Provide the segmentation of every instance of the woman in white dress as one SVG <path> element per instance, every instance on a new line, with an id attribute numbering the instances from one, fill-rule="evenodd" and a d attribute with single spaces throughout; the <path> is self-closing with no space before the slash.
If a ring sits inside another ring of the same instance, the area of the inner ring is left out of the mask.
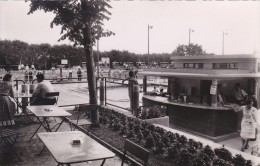
<path id="1" fill-rule="evenodd" d="M 256 119 L 255 114 L 257 110 L 254 106 L 253 108 L 253 100 L 250 99 L 246 101 L 246 105 L 245 106 L 241 106 L 239 110 L 237 111 L 242 111 L 243 115 L 243 117 L 241 123 L 241 131 L 240 135 L 242 139 L 242 146 L 241 151 L 243 151 L 248 148 L 248 143 L 250 138 L 251 139 L 255 138 L 255 130 L 257 125 L 256 124 Z"/>

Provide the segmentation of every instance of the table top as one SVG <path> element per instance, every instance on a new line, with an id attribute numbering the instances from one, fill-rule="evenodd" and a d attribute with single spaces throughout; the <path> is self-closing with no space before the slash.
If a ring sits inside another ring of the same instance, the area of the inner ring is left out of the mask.
<path id="1" fill-rule="evenodd" d="M 40 117 L 56 117 L 67 116 L 71 116 L 71 114 L 66 111 L 60 107 L 59 107 L 55 105 L 39 105 L 35 106 L 27 106 L 26 108 L 34 114 L 35 116 Z"/>
<path id="2" fill-rule="evenodd" d="M 32 96 L 32 94 L 31 93 L 27 93 L 15 92 L 14 94 L 14 98 L 31 98 Z"/>
<path id="3" fill-rule="evenodd" d="M 116 155 L 115 154 L 82 132 L 80 131 L 71 131 L 67 132 L 56 132 L 38 133 L 39 137 L 51 153 L 57 162 L 65 164 L 66 163 L 77 163 L 96 160 L 100 160 L 105 159 L 112 158 Z M 82 142 L 81 143 L 77 145 L 72 144 L 73 139 L 78 139 Z"/>

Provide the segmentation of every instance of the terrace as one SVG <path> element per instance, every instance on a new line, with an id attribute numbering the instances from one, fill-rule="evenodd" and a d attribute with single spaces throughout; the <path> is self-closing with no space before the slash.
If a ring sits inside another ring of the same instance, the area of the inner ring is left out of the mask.
<path id="1" fill-rule="evenodd" d="M 31 142 L 28 142 L 29 137 L 30 137 L 37 126 L 37 124 L 33 123 L 29 123 L 26 118 L 19 118 L 15 130 L 19 132 L 19 137 L 16 146 L 17 153 L 20 155 L 23 161 L 20 162 L 12 157 L 9 153 L 5 153 L 1 152 L 0 163 L 4 165 L 55 165 L 55 161 L 51 155 L 46 149 L 39 155 L 40 150 L 42 149 L 43 145 L 37 136 L 34 136 Z M 253 161 L 256 163 L 259 161 L 257 157 L 250 155 L 251 149 L 249 149 L 244 152 L 239 151 L 240 146 L 241 142 L 240 138 L 238 137 L 217 143 L 213 143 L 213 142 L 190 133 L 177 129 L 169 128 L 158 125 L 156 125 L 168 131 L 182 135 L 186 136 L 187 138 L 196 140 L 203 143 L 203 145 L 209 145 L 213 148 L 218 148 L 224 145 L 233 155 L 240 154 L 244 157 Z M 75 83 L 73 84 L 54 84 L 55 90 L 59 91 L 60 95 L 58 103 L 59 106 L 68 105 L 74 105 L 86 103 L 88 99 L 87 91 L 84 91 L 86 84 L 79 84 Z M 122 160 L 120 157 L 121 155 L 117 153 L 116 157 L 107 160 L 105 165 L 119 165 Z M 70 131 L 69 123 L 64 123 L 58 131 Z M 131 116 L 130 112 L 122 109 L 112 108 L 115 110 L 127 116 Z M 88 165 L 100 165 L 100 161 L 91 161 Z M 69 110 L 73 110 L 75 108 L 73 106 L 69 106 L 65 109 Z M 256 142 L 250 142 L 250 145 L 254 144 Z M 55 122 L 52 118 L 50 123 Z M 85 164 L 74 164 L 77 165 L 87 165 Z M 109 94 L 112 95 L 111 91 Z M 95 130 L 93 128 L 93 133 Z M 124 103 L 124 105 L 128 103 Z"/>

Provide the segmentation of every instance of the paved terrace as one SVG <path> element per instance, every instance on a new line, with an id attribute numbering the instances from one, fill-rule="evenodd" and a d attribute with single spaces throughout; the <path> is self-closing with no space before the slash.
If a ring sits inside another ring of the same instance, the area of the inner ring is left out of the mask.
<path id="1" fill-rule="evenodd" d="M 42 142 L 35 136 L 31 142 L 28 142 L 29 137 L 30 137 L 37 126 L 31 123 L 18 123 L 17 131 L 20 133 L 18 141 L 16 145 L 17 152 L 22 156 L 23 162 L 20 162 L 12 158 L 12 156 L 8 154 L 0 154 L 0 166 L 5 165 L 9 165 L 13 166 L 18 165 L 26 166 L 35 165 L 57 165 L 50 153 L 46 149 L 41 155 L 37 155 L 43 146 Z M 167 128 L 167 129 L 184 135 L 188 138 L 192 138 L 203 143 L 205 145 L 207 144 L 213 147 L 213 148 L 220 147 L 223 145 L 227 148 L 234 154 L 241 154 L 247 159 L 251 159 L 256 163 L 260 163 L 260 158 L 250 155 L 251 151 L 251 148 L 246 150 L 245 152 L 240 152 L 241 145 L 241 141 L 240 137 L 238 137 L 228 140 L 217 143 L 214 143 L 211 141 L 201 137 L 192 135 L 192 134 L 174 129 Z M 61 93 L 59 98 L 58 105 L 71 105 L 75 104 L 88 103 L 87 88 L 85 93 L 74 88 L 69 84 L 55 84 L 55 89 Z M 117 156 L 112 159 L 107 159 L 105 165 L 114 166 L 120 165 L 121 159 Z M 59 130 L 60 131 L 69 131 L 70 129 L 68 125 L 65 122 Z M 94 161 L 88 164 L 93 166 L 100 165 L 101 161 Z M 129 112 L 121 109 L 115 109 L 129 116 L 131 116 Z M 250 147 L 257 142 L 260 142 L 260 138 L 258 136 L 258 140 L 250 143 Z M 77 165 L 89 165 L 84 163 L 82 164 L 74 164 Z M 78 87 L 82 87 L 82 83 L 78 85 Z"/>

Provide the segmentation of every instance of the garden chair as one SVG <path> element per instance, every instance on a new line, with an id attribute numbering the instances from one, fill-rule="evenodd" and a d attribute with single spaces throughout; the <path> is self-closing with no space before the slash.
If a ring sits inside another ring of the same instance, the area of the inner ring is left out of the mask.
<path id="1" fill-rule="evenodd" d="M 56 99 L 56 103 L 55 101 L 54 105 L 57 105 L 58 101 L 59 93 L 61 92 L 48 92 L 48 94 L 47 92 L 45 96 L 48 97 L 55 97 Z"/>
<path id="2" fill-rule="evenodd" d="M 58 101 L 59 95 L 60 92 L 47 92 L 45 96 L 46 97 L 55 97 L 56 99 L 55 103 L 53 103 L 53 105 L 57 105 Z M 54 117 L 55 122 L 56 120 L 56 118 Z"/>
<path id="3" fill-rule="evenodd" d="M 93 124 L 92 123 L 88 118 L 90 118 L 91 112 L 91 111 L 96 110 L 99 108 L 98 105 L 92 104 L 80 104 L 82 105 L 77 105 L 75 108 L 76 116 L 77 117 L 73 119 L 69 119 L 70 125 L 72 131 L 76 129 L 76 126 L 86 126 L 87 128 L 87 130 L 89 130 L 89 126 Z M 75 126 L 73 129 L 73 125 Z"/>
<path id="4" fill-rule="evenodd" d="M 22 161 L 20 157 L 18 155 L 15 150 L 14 145 L 15 144 L 18 137 L 18 133 L 9 128 L 13 127 L 15 124 L 14 120 L 10 118 L 9 112 L 0 110 L 0 143 L 3 142 L 7 147 L 6 149 L 9 149 L 13 154 L 19 161 Z M 2 148 L 4 149 L 6 148 Z"/>
<path id="5" fill-rule="evenodd" d="M 148 161 L 150 153 L 150 152 L 137 144 L 127 139 L 125 140 L 124 149 L 124 153 L 122 161 L 121 166 L 123 166 L 126 156 L 126 152 L 128 152 L 140 159 L 144 162 L 143 166 L 147 166 Z"/>

